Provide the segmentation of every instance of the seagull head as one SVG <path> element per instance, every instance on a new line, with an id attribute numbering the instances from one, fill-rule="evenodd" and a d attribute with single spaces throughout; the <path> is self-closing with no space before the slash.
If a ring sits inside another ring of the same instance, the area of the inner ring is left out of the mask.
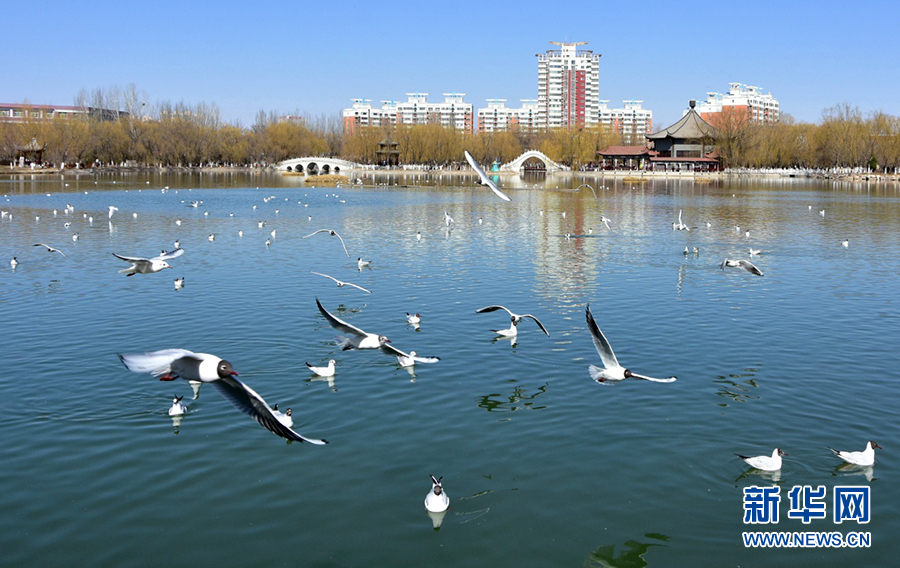
<path id="1" fill-rule="evenodd" d="M 226 378 L 230 376 L 237 376 L 238 374 L 233 368 L 231 363 L 225 360 L 221 360 L 217 367 L 217 373 L 220 378 Z"/>
<path id="2" fill-rule="evenodd" d="M 883 449 L 882 447 L 878 445 L 875 441 L 869 441 L 869 443 L 873 449 L 875 448 L 879 449 Z"/>
<path id="3" fill-rule="evenodd" d="M 387 343 L 391 343 L 391 339 L 390 341 L 386 336 L 382 335 L 379 335 L 378 338 L 379 343 L 382 344 Z"/>

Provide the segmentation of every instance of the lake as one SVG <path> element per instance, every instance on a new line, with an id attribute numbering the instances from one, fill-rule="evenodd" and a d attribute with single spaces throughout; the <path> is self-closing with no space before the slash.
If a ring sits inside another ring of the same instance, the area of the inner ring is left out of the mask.
<path id="1" fill-rule="evenodd" d="M 856 185 L 804 180 L 656 181 L 641 184 L 552 178 L 523 184 L 499 180 L 513 201 L 506 204 L 465 176 L 419 185 L 395 181 L 359 187 L 317 188 L 278 175 L 219 174 L 0 177 L 0 208 L 13 214 L 0 221 L 0 300 L 4 322 L 0 467 L 0 547 L 3 566 L 537 566 L 886 566 L 900 556 L 897 469 L 900 463 L 897 340 L 900 336 L 900 192 L 895 185 Z M 270 404 L 293 408 L 295 431 L 330 444 L 287 443 L 240 413 L 207 384 L 195 399 L 187 381 L 165 382 L 126 370 L 116 355 L 177 347 L 222 356 Z M 386 335 L 398 349 L 441 359 L 408 369 L 376 350 L 339 350 L 333 329 L 315 307 L 317 297 L 326 309 L 359 328 Z M 742 532 L 870 533 L 868 548 L 747 548 Z M 667 384 L 635 380 L 602 384 L 592 381 L 587 366 L 601 363 L 584 318 L 587 304 L 623 365 L 641 374 L 678 379 Z M 780 486 L 779 522 L 745 525 L 745 488 Z M 832 496 L 839 485 L 870 490 L 870 520 L 834 522 Z M 170 249 L 177 238 L 186 252 L 160 273 L 125 277 L 119 255 L 149 257 Z M 796 486 L 825 487 L 826 518 L 792 519 L 789 492 Z M 537 316 L 551 335 L 524 319 L 515 340 L 499 339 L 491 330 L 510 327 L 506 312 L 475 313 L 492 303 Z M 827 447 L 861 451 L 869 439 L 881 445 L 874 468 L 845 468 Z M 433 474 L 442 477 L 451 508 L 441 519 L 430 517 L 423 504 Z M 788 452 L 779 474 L 754 471 L 733 454 L 769 455 L 776 446 Z M 747 258 L 751 246 L 763 277 L 719 265 L 725 258 Z M 189 411 L 177 425 L 167 413 L 174 396 L 183 396 Z M 314 376 L 304 364 L 322 365 L 337 360 L 332 381 Z M 339 287 L 313 270 L 369 289 Z M 406 312 L 422 314 L 419 328 L 406 323 Z M 680 210 L 690 231 L 672 230 Z M 346 245 L 324 232 L 303 238 L 320 229 L 335 229 Z M 64 251 L 65 257 L 32 244 L 45 243 Z M 372 264 L 358 270 L 358 256 Z"/>

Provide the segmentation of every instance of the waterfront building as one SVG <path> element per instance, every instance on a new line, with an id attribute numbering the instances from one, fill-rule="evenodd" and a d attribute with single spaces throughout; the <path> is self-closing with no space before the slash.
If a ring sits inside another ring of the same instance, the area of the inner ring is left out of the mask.
<path id="1" fill-rule="evenodd" d="M 473 132 L 473 105 L 462 100 L 466 93 L 444 93 L 444 102 L 431 102 L 427 101 L 428 93 L 407 93 L 407 102 L 383 101 L 380 109 L 372 107 L 370 99 L 353 99 L 353 105 L 342 112 L 345 132 L 353 132 L 357 127 L 372 126 L 390 126 L 400 124 L 440 124 L 445 127 Z"/>
<path id="2" fill-rule="evenodd" d="M 652 110 L 642 108 L 643 100 L 623 100 L 624 108 L 612 109 L 608 108 L 609 100 L 599 100 L 599 106 L 598 123 L 610 126 L 612 130 L 619 134 L 623 144 L 636 144 L 644 141 L 647 135 L 651 134 L 653 130 Z"/>
<path id="3" fill-rule="evenodd" d="M 521 99 L 522 106 L 518 108 L 511 108 L 506 106 L 506 99 L 487 99 L 488 107 L 478 109 L 478 132 L 494 132 L 515 130 L 519 129 L 529 131 L 537 129 L 538 107 L 538 101 L 533 99 Z"/>
<path id="4" fill-rule="evenodd" d="M 778 122 L 780 115 L 779 102 L 770 94 L 761 94 L 761 87 L 746 85 L 741 83 L 731 82 L 728 93 L 722 94 L 715 92 L 707 92 L 707 100 L 701 103 L 698 110 L 700 117 L 714 125 L 721 113 L 730 114 L 737 117 L 744 117 L 750 122 L 756 123 L 771 124 Z"/>
<path id="5" fill-rule="evenodd" d="M 590 50 L 579 50 L 586 42 L 569 43 L 549 42 L 561 48 L 536 55 L 538 59 L 538 115 L 537 126 L 541 128 L 584 127 L 597 123 L 599 109 L 599 62 L 600 54 L 595 54 Z"/>
<path id="6" fill-rule="evenodd" d="M 56 118 L 65 118 L 84 117 L 88 116 L 102 120 L 116 120 L 123 116 L 129 116 L 125 112 L 108 109 L 90 107 L 20 103 L 0 103 L 0 122 L 13 123 L 19 122 L 52 120 Z"/>
<path id="7" fill-rule="evenodd" d="M 655 171 L 717 171 L 720 165 L 714 151 L 714 140 L 717 130 L 700 116 L 696 108 L 696 101 L 691 100 L 688 109 L 680 120 L 668 127 L 647 136 L 649 148 L 657 154 L 649 158 L 649 166 Z"/>
<path id="8" fill-rule="evenodd" d="M 371 103 L 371 99 L 352 99 L 352 107 L 343 110 L 342 114 L 345 133 L 353 133 L 358 127 L 381 126 L 391 126 L 397 124 L 397 102 L 392 100 L 382 100 L 380 108 L 374 108 Z"/>

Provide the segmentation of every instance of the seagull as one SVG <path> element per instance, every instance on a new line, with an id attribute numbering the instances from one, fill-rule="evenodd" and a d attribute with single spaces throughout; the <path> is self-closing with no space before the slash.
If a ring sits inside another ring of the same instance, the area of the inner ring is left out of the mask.
<path id="1" fill-rule="evenodd" d="M 674 376 L 663 379 L 659 379 L 641 375 L 635 374 L 620 365 L 609 343 L 596 323 L 588 304 L 586 311 L 586 319 L 595 347 L 601 358 L 604 368 L 600 368 L 593 365 L 588 366 L 593 379 L 598 382 L 619 381 L 629 378 L 634 378 L 658 382 L 668 383 L 677 380 Z"/>
<path id="2" fill-rule="evenodd" d="M 411 314 L 407 311 L 406 316 L 407 323 L 414 325 L 416 325 L 420 323 L 421 319 L 421 317 L 419 313 Z"/>
<path id="3" fill-rule="evenodd" d="M 403 367 L 412 367 L 416 362 L 427 363 L 435 363 L 441 360 L 439 357 L 426 357 L 418 356 L 416 352 L 413 351 L 406 353 L 398 349 L 387 343 L 383 343 L 380 348 L 385 353 L 396 357 L 400 366 Z"/>
<path id="4" fill-rule="evenodd" d="M 215 238 L 215 234 L 211 234 L 208 236 L 208 240 L 211 242 L 214 242 Z"/>
<path id="5" fill-rule="evenodd" d="M 442 486 L 442 477 L 436 478 L 432 475 L 430 475 L 433 485 L 431 491 L 427 494 L 424 502 L 426 509 L 430 512 L 438 513 L 446 511 L 449 507 L 449 498 Z"/>
<path id="6" fill-rule="evenodd" d="M 365 267 L 369 267 L 371 263 L 371 261 L 365 261 L 360 258 L 362 257 L 358 257 L 357 264 L 360 271 Z"/>
<path id="7" fill-rule="evenodd" d="M 317 298 L 316 300 L 317 306 L 330 325 L 336 329 L 352 334 L 353 337 L 345 339 L 342 343 L 344 350 L 355 348 L 360 349 L 371 349 L 378 348 L 385 343 L 390 343 L 390 341 L 386 336 L 366 332 L 341 320 L 327 311 L 321 304 Z"/>
<path id="8" fill-rule="evenodd" d="M 79 237 L 79 233 L 74 233 L 72 236 L 73 243 L 78 241 Z"/>
<path id="9" fill-rule="evenodd" d="M 14 256 L 10 261 L 10 265 L 14 270 L 19 263 L 17 260 L 18 259 Z"/>
<path id="10" fill-rule="evenodd" d="M 371 293 L 371 291 L 367 289 L 352 283 L 339 280 L 331 276 L 313 271 L 311 273 L 325 277 L 335 281 L 338 287 L 349 286 L 357 288 L 367 293 Z"/>
<path id="11" fill-rule="evenodd" d="M 280 422 L 262 397 L 235 377 L 238 373 L 233 368 L 231 363 L 212 354 L 196 353 L 183 349 L 167 349 L 159 351 L 137 354 L 118 354 L 119 358 L 130 371 L 138 373 L 150 373 L 166 381 L 182 378 L 186 380 L 210 383 L 233 405 L 239 410 L 255 419 L 259 424 L 275 434 L 289 440 L 320 445 L 327 441 L 308 438 L 302 436 Z"/>
<path id="12" fill-rule="evenodd" d="M 181 402 L 184 396 L 178 397 L 176 396 L 173 400 L 172 407 L 169 408 L 168 413 L 169 416 L 179 416 L 184 415 L 187 409 L 185 405 Z"/>
<path id="13" fill-rule="evenodd" d="M 112 215 L 113 217 L 114 212 L 118 211 L 118 208 L 114 206 L 109 206 L 108 209 L 108 219 L 111 219 Z"/>
<path id="14" fill-rule="evenodd" d="M 445 223 L 448 228 L 452 222 L 455 220 L 451 217 L 447 211 L 445 211 L 444 216 Z"/>
<path id="15" fill-rule="evenodd" d="M 759 249 L 754 249 L 751 247 L 748 252 L 750 257 L 758 256 L 761 252 L 761 250 Z"/>
<path id="16" fill-rule="evenodd" d="M 763 272 L 749 261 L 744 259 L 736 260 L 726 259 L 718 266 L 723 270 L 727 267 L 740 267 L 755 275 L 764 276 Z"/>
<path id="17" fill-rule="evenodd" d="M 612 220 L 607 217 L 601 215 L 601 221 L 606 225 L 607 229 L 611 231 L 611 228 L 609 224 Z"/>
<path id="18" fill-rule="evenodd" d="M 329 377 L 334 376 L 335 372 L 335 359 L 330 359 L 327 366 L 321 367 L 314 366 L 307 362 L 306 361 L 306 365 L 312 372 L 318 376 L 325 377 Z"/>
<path id="19" fill-rule="evenodd" d="M 519 322 L 514 319 L 516 318 L 510 317 L 511 323 L 510 328 L 506 329 L 490 330 L 502 337 L 507 338 L 513 338 L 517 337 L 517 327 Z"/>
<path id="20" fill-rule="evenodd" d="M 349 259 L 350 257 L 343 240 L 341 236 L 335 231 L 330 229 L 321 229 L 301 238 L 305 239 L 312 236 L 318 233 L 326 232 L 333 236 L 337 236 L 341 242 L 346 255 Z"/>
<path id="21" fill-rule="evenodd" d="M 875 458 L 875 448 L 882 449 L 875 441 L 868 441 L 865 450 L 854 452 L 840 451 L 830 447 L 829 448 L 836 456 L 848 463 L 860 466 L 870 466 L 874 464 Z"/>
<path id="22" fill-rule="evenodd" d="M 416 236 L 416 240 L 419 241 L 421 240 L 421 235 L 420 231 L 417 231 Z"/>
<path id="23" fill-rule="evenodd" d="M 184 287 L 185 280 L 184 277 L 180 277 L 182 278 L 178 278 L 174 279 L 174 287 L 177 291 L 178 290 Z"/>
<path id="24" fill-rule="evenodd" d="M 505 201 L 510 201 L 510 198 L 500 190 L 494 182 L 488 176 L 467 150 L 464 150 L 465 157 L 468 162 L 476 172 L 480 180 L 480 184 L 488 186 L 499 198 Z"/>
<path id="25" fill-rule="evenodd" d="M 159 255 L 151 258 L 131 257 L 124 256 L 112 253 L 115 257 L 127 262 L 131 262 L 132 266 L 128 268 L 120 270 L 119 273 L 131 276 L 138 273 L 145 274 L 156 273 L 167 268 L 172 268 L 167 261 L 182 255 L 185 250 L 179 248 L 169 252 L 163 252 Z"/>
<path id="26" fill-rule="evenodd" d="M 764 471 L 777 471 L 781 469 L 782 463 L 782 455 L 789 455 L 779 448 L 775 448 L 771 456 L 761 456 L 749 457 L 738 454 L 735 455 L 745 461 L 747 464 L 756 469 Z"/>
<path id="27" fill-rule="evenodd" d="M 682 211 L 680 208 L 678 217 L 678 221 L 677 223 L 673 223 L 673 229 L 680 230 L 685 230 L 690 231 L 690 228 L 682 222 Z"/>
<path id="28" fill-rule="evenodd" d="M 496 305 L 492 305 L 483 308 L 477 309 L 475 313 L 481 313 L 492 312 L 498 310 L 505 310 L 510 314 L 511 320 L 515 325 L 507 331 L 514 330 L 515 326 L 524 318 L 532 319 L 544 333 L 548 336 L 550 335 L 544 325 L 532 314 L 516 314 L 504 306 Z"/>
<path id="29" fill-rule="evenodd" d="M 292 410 L 293 409 L 289 408 L 283 413 L 278 410 L 278 404 L 275 404 L 272 409 L 272 413 L 276 418 L 280 422 L 285 426 L 289 428 L 293 428 Z"/>
<path id="30" fill-rule="evenodd" d="M 41 246 L 46 248 L 48 252 L 52 253 L 55 252 L 60 254 L 64 257 L 66 256 L 63 252 L 58 249 L 55 248 L 43 243 L 37 243 L 32 246 Z"/>
<path id="31" fill-rule="evenodd" d="M 849 248 L 849 239 L 846 239 L 842 241 L 841 244 L 844 248 Z"/>

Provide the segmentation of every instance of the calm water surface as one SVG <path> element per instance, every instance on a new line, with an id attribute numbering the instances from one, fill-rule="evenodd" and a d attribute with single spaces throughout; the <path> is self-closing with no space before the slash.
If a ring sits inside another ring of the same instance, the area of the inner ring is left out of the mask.
<path id="1" fill-rule="evenodd" d="M 1 208 L 14 216 L 0 221 L 0 304 L 3 316 L 0 476 L 0 547 L 3 566 L 698 566 L 891 565 L 900 554 L 898 393 L 900 195 L 896 189 L 801 182 L 694 183 L 673 181 L 570 191 L 550 183 L 509 192 L 513 202 L 501 202 L 485 189 L 438 183 L 436 187 L 310 188 L 274 176 L 0 179 Z M 187 382 L 165 383 L 126 371 L 115 354 L 177 347 L 224 356 L 269 403 L 293 408 L 296 431 L 331 442 L 326 447 L 286 443 L 241 414 L 207 386 L 194 401 Z M 356 326 L 387 335 L 399 349 L 442 357 L 440 363 L 402 370 L 393 358 L 374 351 L 340 351 L 314 300 Z M 871 531 L 870 549 L 752 549 L 740 540 L 744 531 Z M 651 376 L 677 375 L 678 382 L 601 385 L 591 381 L 587 365 L 600 363 L 583 319 L 587 303 L 624 365 Z M 871 523 L 832 522 L 832 488 L 838 485 L 871 486 Z M 743 525 L 743 487 L 781 485 L 780 523 Z M 788 490 L 797 485 L 826 486 L 829 517 L 806 524 L 788 517 Z M 152 256 L 178 238 L 187 252 L 162 273 L 127 277 L 116 272 L 128 266 L 111 255 Z M 509 326 L 503 312 L 476 314 L 476 308 L 497 303 L 539 316 L 551 335 L 524 321 L 516 342 L 496 338 L 490 330 Z M 859 451 L 870 438 L 884 447 L 870 472 L 843 469 L 826 446 Z M 437 532 L 423 505 L 431 474 L 442 476 L 452 506 Z M 769 454 L 776 445 L 789 452 L 779 476 L 759 475 L 732 454 Z M 723 257 L 746 258 L 749 246 L 761 250 L 762 279 L 739 269 L 718 270 Z M 337 359 L 334 381 L 313 378 L 303 363 L 321 364 Z M 184 395 L 190 411 L 177 426 L 167 414 L 173 395 Z M 309 271 L 327 273 L 373 291 L 340 288 Z M 326 227 L 342 234 L 351 259 L 333 236 L 307 234 Z M 679 209 L 692 231 L 672 231 Z M 422 313 L 418 330 L 405 323 L 405 312 Z M 53 244 L 68 255 L 49 254 L 35 242 Z M 356 257 L 373 261 L 370 268 L 357 270 Z M 172 279 L 184 276 L 187 285 L 175 291 Z M 120 210 L 107 222 L 109 204 Z M 444 211 L 456 220 L 448 231 Z M 599 216 L 614 220 L 608 232 Z"/>

